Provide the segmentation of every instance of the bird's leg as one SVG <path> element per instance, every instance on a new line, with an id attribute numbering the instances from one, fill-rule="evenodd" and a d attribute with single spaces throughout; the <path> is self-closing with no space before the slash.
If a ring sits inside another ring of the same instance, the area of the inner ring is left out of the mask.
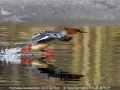
<path id="1" fill-rule="evenodd" d="M 48 55 L 44 57 L 41 57 L 42 60 L 45 59 L 55 58 L 56 57 L 52 55 Z"/>
<path id="2" fill-rule="evenodd" d="M 21 52 L 29 52 L 31 50 L 32 44 L 31 44 L 26 48 L 21 50 Z"/>
<path id="3" fill-rule="evenodd" d="M 32 64 L 30 60 L 25 57 L 22 57 L 21 59 L 21 63 L 22 62 L 29 64 L 31 67 L 32 65 Z"/>
<path id="4" fill-rule="evenodd" d="M 46 50 L 41 50 L 41 51 L 46 53 L 49 54 L 55 54 L 55 52 L 54 51 Z"/>

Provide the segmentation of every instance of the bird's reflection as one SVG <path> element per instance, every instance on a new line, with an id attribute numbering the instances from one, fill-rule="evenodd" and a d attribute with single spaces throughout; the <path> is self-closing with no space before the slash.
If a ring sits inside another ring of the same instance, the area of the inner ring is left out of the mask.
<path id="1" fill-rule="evenodd" d="M 26 63 L 26 65 L 24 65 L 24 67 L 33 71 L 33 73 L 34 73 L 47 76 L 49 78 L 60 78 L 61 81 L 65 81 L 65 83 L 73 84 L 72 83 L 74 82 L 67 82 L 69 81 L 80 81 L 80 78 L 84 76 L 82 75 L 72 74 L 72 73 L 64 71 L 61 69 L 60 69 L 57 67 L 51 64 L 46 63 L 45 59 L 55 58 L 54 57 L 53 55 L 48 55 L 43 57 L 30 59 L 29 58 L 24 56 L 22 58 L 21 56 L 21 61 L 22 63 Z M 77 82 L 73 83 L 75 84 Z"/>

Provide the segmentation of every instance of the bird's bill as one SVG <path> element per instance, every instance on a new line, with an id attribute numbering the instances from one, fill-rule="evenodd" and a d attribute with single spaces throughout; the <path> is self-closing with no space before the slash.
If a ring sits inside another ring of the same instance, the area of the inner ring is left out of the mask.
<path id="1" fill-rule="evenodd" d="M 88 33 L 82 30 L 78 31 L 81 33 Z"/>

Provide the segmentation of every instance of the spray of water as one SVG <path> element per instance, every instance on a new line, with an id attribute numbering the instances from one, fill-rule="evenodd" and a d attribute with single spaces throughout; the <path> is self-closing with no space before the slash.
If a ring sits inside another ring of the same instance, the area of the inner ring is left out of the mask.
<path id="1" fill-rule="evenodd" d="M 20 52 L 22 48 L 18 47 L 14 48 L 6 48 L 1 50 L 0 53 L 0 60 L 5 61 L 8 63 L 8 62 L 17 64 L 20 63 L 20 58 L 23 56 L 34 56 L 39 55 L 40 57 L 40 54 L 23 54 L 18 52 Z M 41 53 L 41 55 L 42 55 L 42 54 Z"/>
<path id="2" fill-rule="evenodd" d="M 21 48 L 17 47 L 18 48 L 7 48 L 4 50 L 3 48 L 0 53 L 9 55 L 18 53 L 19 51 L 20 53 Z"/>
<path id="3" fill-rule="evenodd" d="M 17 47 L 18 48 L 10 48 L 2 49 L 0 52 L 0 60 L 5 61 L 8 63 L 8 62 L 15 63 L 15 64 L 20 63 L 20 58 L 21 54 L 17 53 L 20 52 L 21 48 Z"/>

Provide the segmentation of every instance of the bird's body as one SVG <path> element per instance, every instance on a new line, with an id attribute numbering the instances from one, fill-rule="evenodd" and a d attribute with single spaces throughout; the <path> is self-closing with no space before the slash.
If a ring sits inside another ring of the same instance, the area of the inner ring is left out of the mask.
<path id="1" fill-rule="evenodd" d="M 4 15 L 8 15 L 13 14 L 9 12 L 4 10 L 5 9 L 1 8 L 1 14 Z"/>
<path id="2" fill-rule="evenodd" d="M 72 37 L 68 37 L 65 35 L 70 34 L 74 34 L 78 32 L 85 33 L 85 32 L 78 30 L 80 29 L 69 28 L 65 28 L 66 30 L 60 32 L 46 31 L 40 32 L 36 34 L 34 34 L 30 40 L 26 42 L 22 43 L 24 45 L 29 47 L 26 49 L 22 49 L 21 52 L 27 52 L 31 50 L 42 50 L 42 51 L 47 53 L 48 52 L 43 50 L 43 49 L 51 45 L 52 44 L 56 43 L 58 41 L 68 41 L 72 39 Z"/>
<path id="3" fill-rule="evenodd" d="M 68 39 L 66 36 L 67 35 L 66 31 L 58 32 L 46 31 L 44 31 L 33 35 L 31 39 L 27 42 L 23 43 L 27 45 L 31 44 L 35 45 L 40 44 L 44 44 L 42 43 L 46 44 L 46 43 L 50 44 L 54 43 L 59 40 L 64 41 L 68 41 L 72 38 L 69 37 Z"/>
<path id="4" fill-rule="evenodd" d="M 36 50 L 43 49 L 51 45 L 47 43 L 48 44 L 43 44 L 33 45 L 31 49 L 32 50 Z"/>

